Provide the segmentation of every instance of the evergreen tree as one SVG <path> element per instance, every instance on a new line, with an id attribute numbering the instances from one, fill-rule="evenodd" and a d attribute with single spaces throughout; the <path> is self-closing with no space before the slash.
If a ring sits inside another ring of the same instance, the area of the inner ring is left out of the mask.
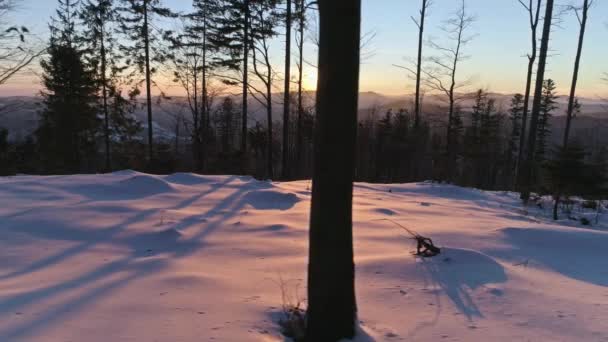
<path id="1" fill-rule="evenodd" d="M 93 160 L 96 153 L 95 138 L 99 124 L 95 107 L 97 86 L 93 71 L 84 63 L 83 52 L 78 46 L 75 29 L 78 1 L 66 0 L 58 0 L 59 5 L 55 16 L 50 25 L 51 36 L 49 50 L 49 58 L 41 62 L 43 83 L 45 90 L 41 91 L 44 99 L 44 108 L 41 114 L 41 120 L 37 135 L 42 164 L 46 166 L 46 171 L 61 173 L 75 173 L 86 170 L 91 170 Z"/>
<path id="2" fill-rule="evenodd" d="M 218 45 L 223 53 L 222 58 L 218 59 L 219 66 L 237 73 L 237 77 L 233 78 L 225 78 L 224 82 L 230 85 L 242 85 L 241 136 L 241 152 L 245 159 L 247 153 L 248 117 L 249 71 L 250 58 L 252 47 L 252 22 L 251 17 L 253 0 L 219 0 L 220 10 L 223 16 L 218 17 L 216 21 L 217 28 L 217 34 L 213 37 L 214 43 Z"/>
<path id="3" fill-rule="evenodd" d="M 105 151 L 105 170 L 109 172 L 112 168 L 111 156 L 112 152 L 111 142 L 115 139 L 122 141 L 131 140 L 133 135 L 142 127 L 132 116 L 134 108 L 135 97 L 122 97 L 121 82 L 121 77 L 124 70 L 123 57 L 118 50 L 118 43 L 114 33 L 117 22 L 117 15 L 114 5 L 114 0 L 86 0 L 81 8 L 79 16 L 83 24 L 83 31 L 80 36 L 80 40 L 83 46 L 83 55 L 88 67 L 94 71 L 98 88 L 97 92 L 100 100 L 99 111 L 103 116 Z M 123 138 L 120 134 L 127 134 Z"/>
<path id="4" fill-rule="evenodd" d="M 522 121 L 524 110 L 524 95 L 520 94 L 515 94 L 511 100 L 511 103 L 509 113 L 509 119 L 511 126 L 511 131 L 509 137 L 508 143 L 506 171 L 507 184 L 510 186 L 515 182 L 514 176 L 518 167 L 517 163 L 519 152 L 519 145 L 522 133 Z"/>
<path id="5" fill-rule="evenodd" d="M 556 101 L 558 97 L 555 93 L 556 86 L 553 80 L 549 79 L 543 83 L 540 112 L 537 128 L 537 140 L 536 161 L 540 164 L 542 163 L 546 156 L 548 140 L 551 134 L 550 119 L 552 117 L 552 113 L 557 107 Z"/>
<path id="6" fill-rule="evenodd" d="M 182 28 L 177 32 L 167 32 L 165 36 L 171 43 L 171 52 L 169 56 L 174 65 L 174 80 L 185 90 L 189 108 L 191 113 L 191 132 L 192 150 L 195 163 L 195 169 L 200 172 L 204 170 L 206 155 L 206 144 L 210 142 L 207 136 L 210 129 L 210 119 L 211 103 L 208 91 L 212 72 L 216 66 L 215 60 L 218 50 L 214 37 L 216 33 L 216 20 L 220 14 L 220 5 L 218 0 L 193 0 L 193 12 L 182 16 Z"/>
<path id="7" fill-rule="evenodd" d="M 124 54 L 130 57 L 126 60 L 127 65 L 135 67 L 135 72 L 144 75 L 146 88 L 146 99 L 148 134 L 148 146 L 147 157 L 149 163 L 153 163 L 153 144 L 152 97 L 151 93 L 152 83 L 152 75 L 157 71 L 152 65 L 153 62 L 161 62 L 165 59 L 165 54 L 158 44 L 159 37 L 161 33 L 154 29 L 153 21 L 155 17 L 175 17 L 176 15 L 169 9 L 162 6 L 161 0 L 120 0 L 120 5 L 117 9 L 119 14 L 120 26 L 120 30 L 124 36 L 123 43 L 121 47 Z"/>
<path id="8" fill-rule="evenodd" d="M 553 196 L 554 200 L 553 216 L 554 220 L 558 220 L 558 210 L 560 201 L 563 196 L 578 194 L 583 194 L 584 188 L 584 184 L 588 182 L 586 173 L 585 156 L 585 150 L 578 144 L 573 142 L 566 148 L 561 148 L 555 153 L 555 157 L 547 161 L 543 164 L 545 185 Z"/>

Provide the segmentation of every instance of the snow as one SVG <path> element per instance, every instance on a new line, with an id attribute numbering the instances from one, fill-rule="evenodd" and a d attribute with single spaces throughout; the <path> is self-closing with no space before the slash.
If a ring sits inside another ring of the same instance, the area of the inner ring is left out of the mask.
<path id="1" fill-rule="evenodd" d="M 203 176 L 186 173 L 157 177 L 128 170 L 105 175 L 43 176 L 0 177 L 0 341 L 283 341 L 277 323 L 281 316 L 282 288 L 290 303 L 305 299 L 310 181 L 276 183 L 235 176 Z M 602 216 L 589 227 L 567 218 L 557 222 L 550 220 L 550 206 L 522 208 L 515 193 L 491 192 L 430 183 L 396 185 L 356 184 L 354 202 L 355 246 L 360 330 L 359 341 L 608 341 L 608 220 Z M 402 229 L 386 219 L 392 220 L 433 239 L 442 249 L 442 255 L 427 260 L 412 257 L 413 242 Z M 596 219 L 591 213 L 574 213 L 583 216 Z"/>

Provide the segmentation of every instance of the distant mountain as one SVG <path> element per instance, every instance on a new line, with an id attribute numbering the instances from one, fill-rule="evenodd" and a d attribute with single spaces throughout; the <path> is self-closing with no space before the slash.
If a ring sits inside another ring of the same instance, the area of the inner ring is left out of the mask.
<path id="1" fill-rule="evenodd" d="M 32 133 L 37 126 L 41 107 L 41 97 L 0 97 L 0 127 L 8 128 L 11 140 L 20 140 Z M 601 100 L 582 98 L 582 115 L 574 121 L 573 133 L 577 135 L 581 134 L 586 138 L 597 135 L 599 140 L 608 143 L 608 103 Z M 176 117 L 181 115 L 187 119 L 189 115 L 186 99 L 182 97 L 173 97 L 159 101 L 157 97 L 153 102 L 154 123 L 156 136 L 165 139 L 171 139 L 175 137 L 175 127 Z M 382 115 L 389 109 L 397 110 L 402 108 L 411 110 L 413 106 L 413 95 L 389 96 L 374 92 L 360 92 L 359 97 L 359 119 L 367 118 L 374 111 L 376 116 Z M 426 95 L 423 100 L 424 111 L 432 121 L 445 121 L 445 109 L 446 103 L 443 97 L 438 95 Z M 565 120 L 564 115 L 567 104 L 567 97 L 559 97 L 558 102 L 559 107 L 555 112 L 555 116 L 553 120 L 553 132 L 562 132 Z M 252 98 L 249 103 L 250 109 L 249 124 L 266 121 L 266 115 L 264 107 Z M 282 95 L 274 94 L 273 120 L 280 122 L 282 117 Z M 494 93 L 490 96 L 496 99 L 498 108 L 507 111 L 512 95 Z M 134 114 L 147 130 L 147 113 L 142 102 Z M 461 101 L 461 106 L 467 111 L 473 104 L 472 94 L 468 94 L 465 100 Z M 314 103 L 315 92 L 305 92 L 305 105 L 309 106 Z M 218 104 L 221 99 L 216 99 L 214 103 Z M 181 129 L 180 137 L 185 131 Z M 235 96 L 235 102 L 240 101 Z M 554 137 L 560 135 L 556 133 Z"/>

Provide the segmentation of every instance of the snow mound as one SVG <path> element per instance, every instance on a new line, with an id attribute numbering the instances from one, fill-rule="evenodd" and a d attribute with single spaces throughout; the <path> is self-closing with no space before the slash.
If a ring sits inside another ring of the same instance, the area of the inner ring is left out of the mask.
<path id="1" fill-rule="evenodd" d="M 141 174 L 143 174 L 139 172 L 134 170 L 128 169 L 124 170 L 122 170 L 116 171 L 111 173 L 111 175 L 120 176 L 132 176 Z"/>
<path id="2" fill-rule="evenodd" d="M 210 183 L 216 180 L 209 177 L 207 177 L 190 173 L 175 173 L 164 177 L 164 180 L 170 183 L 182 185 L 196 185 Z"/>
<path id="3" fill-rule="evenodd" d="M 118 181 L 114 180 L 105 183 L 101 181 L 97 182 L 92 178 L 84 182 L 73 184 L 64 185 L 64 190 L 86 197 L 92 200 L 103 201 L 114 201 L 138 199 L 160 194 L 174 192 L 175 190 L 170 184 L 158 177 L 146 174 L 138 174 Z"/>
<path id="4" fill-rule="evenodd" d="M 288 210 L 297 204 L 300 200 L 296 194 L 292 193 L 285 193 L 273 190 L 257 190 L 249 192 L 243 196 L 244 203 L 258 210 Z"/>
<path id="5" fill-rule="evenodd" d="M 132 193 L 143 194 L 154 194 L 174 191 L 173 187 L 167 182 L 162 179 L 155 176 L 147 175 L 136 175 L 120 182 L 119 186 L 124 186 L 128 191 Z"/>
<path id="6" fill-rule="evenodd" d="M 608 232 L 577 228 L 558 228 L 554 227 L 548 228 L 541 227 L 535 228 L 516 228 L 508 227 L 500 230 L 512 248 L 508 250 L 499 250 L 495 253 L 515 263 L 524 264 L 530 267 L 538 267 L 548 269 L 561 274 L 569 278 L 575 279 L 597 285 L 608 286 L 608 277 L 605 272 L 597 272 L 608 269 L 608 251 L 606 247 L 608 243 Z"/>

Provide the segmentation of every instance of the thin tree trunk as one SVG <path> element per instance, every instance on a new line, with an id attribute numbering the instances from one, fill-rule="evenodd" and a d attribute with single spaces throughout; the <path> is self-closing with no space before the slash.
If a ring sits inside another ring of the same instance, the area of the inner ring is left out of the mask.
<path id="1" fill-rule="evenodd" d="M 245 13 L 244 14 L 245 20 L 243 36 L 244 41 L 243 50 L 243 72 L 242 117 L 241 150 L 243 161 L 243 171 L 245 171 L 247 160 L 247 148 L 248 118 L 248 86 L 249 42 L 250 38 L 249 35 L 250 15 L 249 0 L 244 0 Z"/>
<path id="2" fill-rule="evenodd" d="M 110 139 L 109 116 L 108 104 L 107 97 L 108 99 L 107 86 L 107 76 L 106 78 L 107 66 L 105 40 L 104 24 L 103 19 L 104 14 L 101 14 L 100 17 L 101 21 L 100 26 L 100 37 L 101 71 L 102 93 L 103 104 L 104 120 L 105 149 L 105 168 L 106 172 L 111 172 L 111 162 Z"/>
<path id="3" fill-rule="evenodd" d="M 519 149 L 518 151 L 516 175 L 515 179 L 517 184 L 520 183 L 519 179 L 523 167 L 522 163 L 525 151 L 525 145 L 526 139 L 525 135 L 527 128 L 528 115 L 533 73 L 534 66 L 537 56 L 537 28 L 540 16 L 540 8 L 543 0 L 538 0 L 535 15 L 533 15 L 532 0 L 530 0 L 528 11 L 530 16 L 531 34 L 532 49 L 531 53 L 528 57 L 528 65 L 526 83 L 526 87 L 524 97 L 524 106 L 522 116 L 522 123 L 520 135 Z"/>
<path id="4" fill-rule="evenodd" d="M 317 121 L 315 137 L 315 151 L 310 228 L 308 279 L 308 313 L 306 339 L 311 342 L 334 342 L 344 338 L 352 338 L 355 333 L 356 311 L 352 230 L 352 203 L 357 121 L 357 108 L 360 55 L 360 30 L 361 8 L 360 0 L 319 0 L 320 17 L 319 74 L 317 97 Z"/>
<path id="5" fill-rule="evenodd" d="M 300 0 L 300 11 L 299 43 L 298 85 L 298 106 L 297 129 L 296 138 L 297 170 L 301 170 L 302 166 L 302 150 L 303 146 L 302 137 L 303 105 L 303 71 L 304 37 L 305 13 L 306 7 L 305 0 Z M 301 171 L 298 171 L 302 176 Z"/>
<path id="6" fill-rule="evenodd" d="M 416 79 L 415 110 L 415 116 L 414 127 L 418 128 L 420 124 L 420 117 L 421 113 L 420 102 L 421 75 L 422 61 L 423 39 L 424 31 L 424 27 L 427 5 L 427 0 L 422 0 L 422 6 L 419 25 L 418 24 L 419 30 L 418 48 L 417 65 Z"/>
<path id="7" fill-rule="evenodd" d="M 286 27 L 285 67 L 284 97 L 283 112 L 283 136 L 282 171 L 282 178 L 287 180 L 290 176 L 289 168 L 289 142 L 290 110 L 290 95 L 291 61 L 291 39 L 292 17 L 292 7 L 291 0 L 287 0 Z"/>
<path id="8" fill-rule="evenodd" d="M 268 125 L 267 132 L 268 137 L 267 146 L 267 178 L 272 179 L 274 175 L 273 166 L 273 132 L 272 109 L 272 94 L 270 70 L 269 74 L 266 92 L 267 100 L 267 105 L 266 103 Z"/>
<path id="9" fill-rule="evenodd" d="M 582 13 L 582 18 L 580 22 L 580 30 L 576 56 L 575 60 L 574 69 L 568 105 L 566 125 L 563 139 L 563 143 L 564 151 L 567 147 L 568 143 L 574 109 L 578 76 L 582 51 L 588 16 L 589 0 L 584 0 L 583 8 Z"/>
<path id="10" fill-rule="evenodd" d="M 204 172 L 205 167 L 206 151 L 207 135 L 209 132 L 208 121 L 209 123 L 209 110 L 207 88 L 207 11 L 205 14 L 203 25 L 203 43 L 202 66 L 202 111 L 201 124 L 199 136 L 201 146 L 200 149 L 200 160 L 201 158 L 200 172 Z"/>
<path id="11" fill-rule="evenodd" d="M 144 27 L 143 31 L 144 37 L 145 61 L 146 85 L 147 112 L 148 126 L 148 160 L 149 166 L 151 166 L 153 157 L 153 134 L 152 111 L 151 83 L 150 60 L 149 32 L 148 11 L 148 4 L 149 0 L 144 0 L 144 9 L 143 7 L 144 15 Z"/>
<path id="12" fill-rule="evenodd" d="M 552 23 L 554 0 L 547 0 L 543 31 L 539 56 L 538 70 L 536 76 L 536 81 L 533 104 L 531 114 L 530 127 L 528 141 L 528 147 L 526 151 L 526 159 L 523 173 L 521 198 L 526 202 L 529 200 L 531 190 L 532 172 L 535 159 L 536 137 L 538 126 L 538 121 L 541 107 L 542 93 L 549 43 Z"/>

